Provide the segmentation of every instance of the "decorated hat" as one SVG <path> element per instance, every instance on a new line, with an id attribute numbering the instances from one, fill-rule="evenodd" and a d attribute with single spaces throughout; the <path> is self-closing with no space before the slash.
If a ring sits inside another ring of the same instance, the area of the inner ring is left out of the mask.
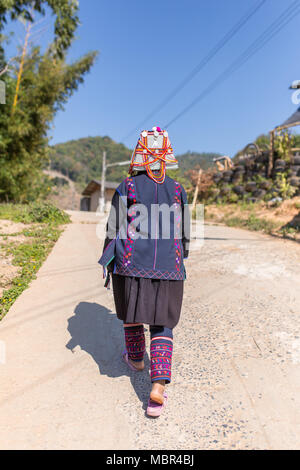
<path id="1" fill-rule="evenodd" d="M 153 127 L 152 131 L 144 130 L 141 134 L 136 147 L 133 153 L 129 172 L 131 173 L 135 171 L 147 171 L 148 175 L 157 183 L 164 183 L 165 178 L 166 169 L 178 169 L 178 163 L 174 156 L 172 147 L 169 139 L 168 132 L 158 127 Z M 155 170 L 159 170 L 159 173 L 155 172 Z"/>

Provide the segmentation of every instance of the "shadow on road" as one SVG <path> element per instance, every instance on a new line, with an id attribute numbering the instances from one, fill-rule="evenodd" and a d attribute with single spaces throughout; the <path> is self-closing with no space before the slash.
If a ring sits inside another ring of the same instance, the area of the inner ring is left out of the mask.
<path id="1" fill-rule="evenodd" d="M 282 229 L 284 229 L 287 231 L 286 236 L 286 238 L 291 239 L 296 242 L 300 243 L 300 241 L 299 239 L 295 239 L 291 234 L 290 236 L 288 230 L 292 229 L 296 231 L 296 232 L 300 232 L 300 211 L 298 214 L 294 216 L 292 220 L 282 227 Z"/>
<path id="2" fill-rule="evenodd" d="M 122 376 L 129 376 L 134 389 L 145 410 L 149 394 L 151 384 L 149 374 L 149 357 L 147 352 L 145 356 L 145 368 L 143 372 L 136 372 L 130 371 L 126 365 L 121 359 L 121 355 L 124 349 L 124 335 L 122 322 L 110 310 L 103 306 L 95 303 L 81 302 L 76 306 L 73 316 L 68 319 L 68 328 L 71 338 L 66 347 L 72 351 L 77 346 L 88 353 L 98 365 L 100 374 L 115 378 Z"/>

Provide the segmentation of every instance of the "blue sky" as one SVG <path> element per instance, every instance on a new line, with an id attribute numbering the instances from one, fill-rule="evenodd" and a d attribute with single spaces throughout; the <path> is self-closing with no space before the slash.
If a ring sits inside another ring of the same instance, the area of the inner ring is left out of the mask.
<path id="1" fill-rule="evenodd" d="M 90 50 L 100 50 L 100 55 L 96 64 L 77 93 L 71 99 L 64 111 L 57 115 L 51 135 L 53 144 L 87 136 L 108 135 L 118 142 L 143 120 L 147 115 L 201 60 L 207 53 L 257 0 L 183 0 L 80 0 L 81 25 L 69 55 L 69 60 L 75 59 Z M 176 154 L 188 151 L 214 151 L 233 156 L 235 152 L 257 137 L 283 121 L 296 110 L 288 87 L 295 79 L 300 79 L 299 42 L 300 14 L 266 46 L 237 72 L 168 129 Z M 204 69 L 161 112 L 144 127 L 162 126 L 167 123 L 216 78 L 289 5 L 293 0 L 269 0 L 249 22 Z M 137 133 L 124 143 L 133 148 L 138 137 Z"/>

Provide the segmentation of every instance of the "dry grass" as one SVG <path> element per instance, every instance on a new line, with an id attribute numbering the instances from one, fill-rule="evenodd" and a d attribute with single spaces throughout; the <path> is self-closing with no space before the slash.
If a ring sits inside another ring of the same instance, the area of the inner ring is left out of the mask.
<path id="1" fill-rule="evenodd" d="M 292 199 L 284 201 L 274 208 L 267 204 L 262 202 L 255 204 L 214 204 L 206 206 L 205 213 L 206 219 L 215 222 L 227 225 L 247 228 L 251 230 L 260 231 L 282 237 L 300 241 L 300 196 Z"/>

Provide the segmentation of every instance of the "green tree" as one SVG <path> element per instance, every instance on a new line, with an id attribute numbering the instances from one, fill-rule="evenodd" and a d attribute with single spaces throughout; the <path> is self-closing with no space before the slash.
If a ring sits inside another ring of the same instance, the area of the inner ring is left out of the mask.
<path id="1" fill-rule="evenodd" d="M 54 56 L 58 56 L 61 60 L 71 44 L 76 30 L 79 24 L 78 11 L 79 4 L 78 0 L 0 0 L 0 34 L 3 29 L 8 19 L 15 20 L 21 16 L 28 21 L 33 22 L 33 12 L 37 12 L 43 15 L 47 14 L 45 8 L 48 7 L 56 17 L 54 29 L 54 40 L 52 46 Z M 1 64 L 1 53 L 0 55 L 0 66 Z"/>
<path id="2" fill-rule="evenodd" d="M 93 51 L 71 65 L 67 65 L 64 60 L 54 60 L 50 53 L 40 55 L 40 50 L 37 46 L 26 58 L 26 66 L 22 81 L 18 104 L 13 115 L 11 113 L 16 81 L 14 77 L 8 76 L 6 80 L 7 88 L 7 103 L 1 106 L 0 129 L 0 198 L 8 200 L 25 201 L 34 199 L 40 194 L 44 192 L 44 177 L 41 171 L 48 158 L 48 141 L 47 134 L 56 112 L 61 109 L 82 81 L 84 74 L 89 71 L 95 59 L 96 53 Z"/>
<path id="3" fill-rule="evenodd" d="M 33 47 L 18 56 L 13 65 L 1 78 L 6 84 L 6 105 L 1 105 L 0 124 L 0 199 L 25 202 L 32 200 L 46 193 L 48 185 L 44 185 L 46 178 L 42 173 L 42 169 L 48 160 L 48 139 L 47 135 L 54 117 L 58 110 L 62 110 L 65 104 L 84 79 L 84 75 L 91 69 L 98 52 L 90 52 L 72 64 L 67 63 L 64 55 L 71 43 L 66 38 L 62 44 L 60 41 L 61 53 L 57 50 L 59 33 L 56 33 L 55 39 L 46 52 L 42 55 L 40 47 Z M 46 2 L 4 2 L 0 0 L 1 4 L 15 4 L 24 6 L 31 4 L 38 10 L 42 3 L 61 6 L 61 17 L 67 13 L 64 7 L 75 3 L 70 1 L 60 0 Z M 22 15 L 26 14 L 26 10 L 21 10 Z M 18 88 L 18 92 L 16 101 L 16 92 Z"/>

